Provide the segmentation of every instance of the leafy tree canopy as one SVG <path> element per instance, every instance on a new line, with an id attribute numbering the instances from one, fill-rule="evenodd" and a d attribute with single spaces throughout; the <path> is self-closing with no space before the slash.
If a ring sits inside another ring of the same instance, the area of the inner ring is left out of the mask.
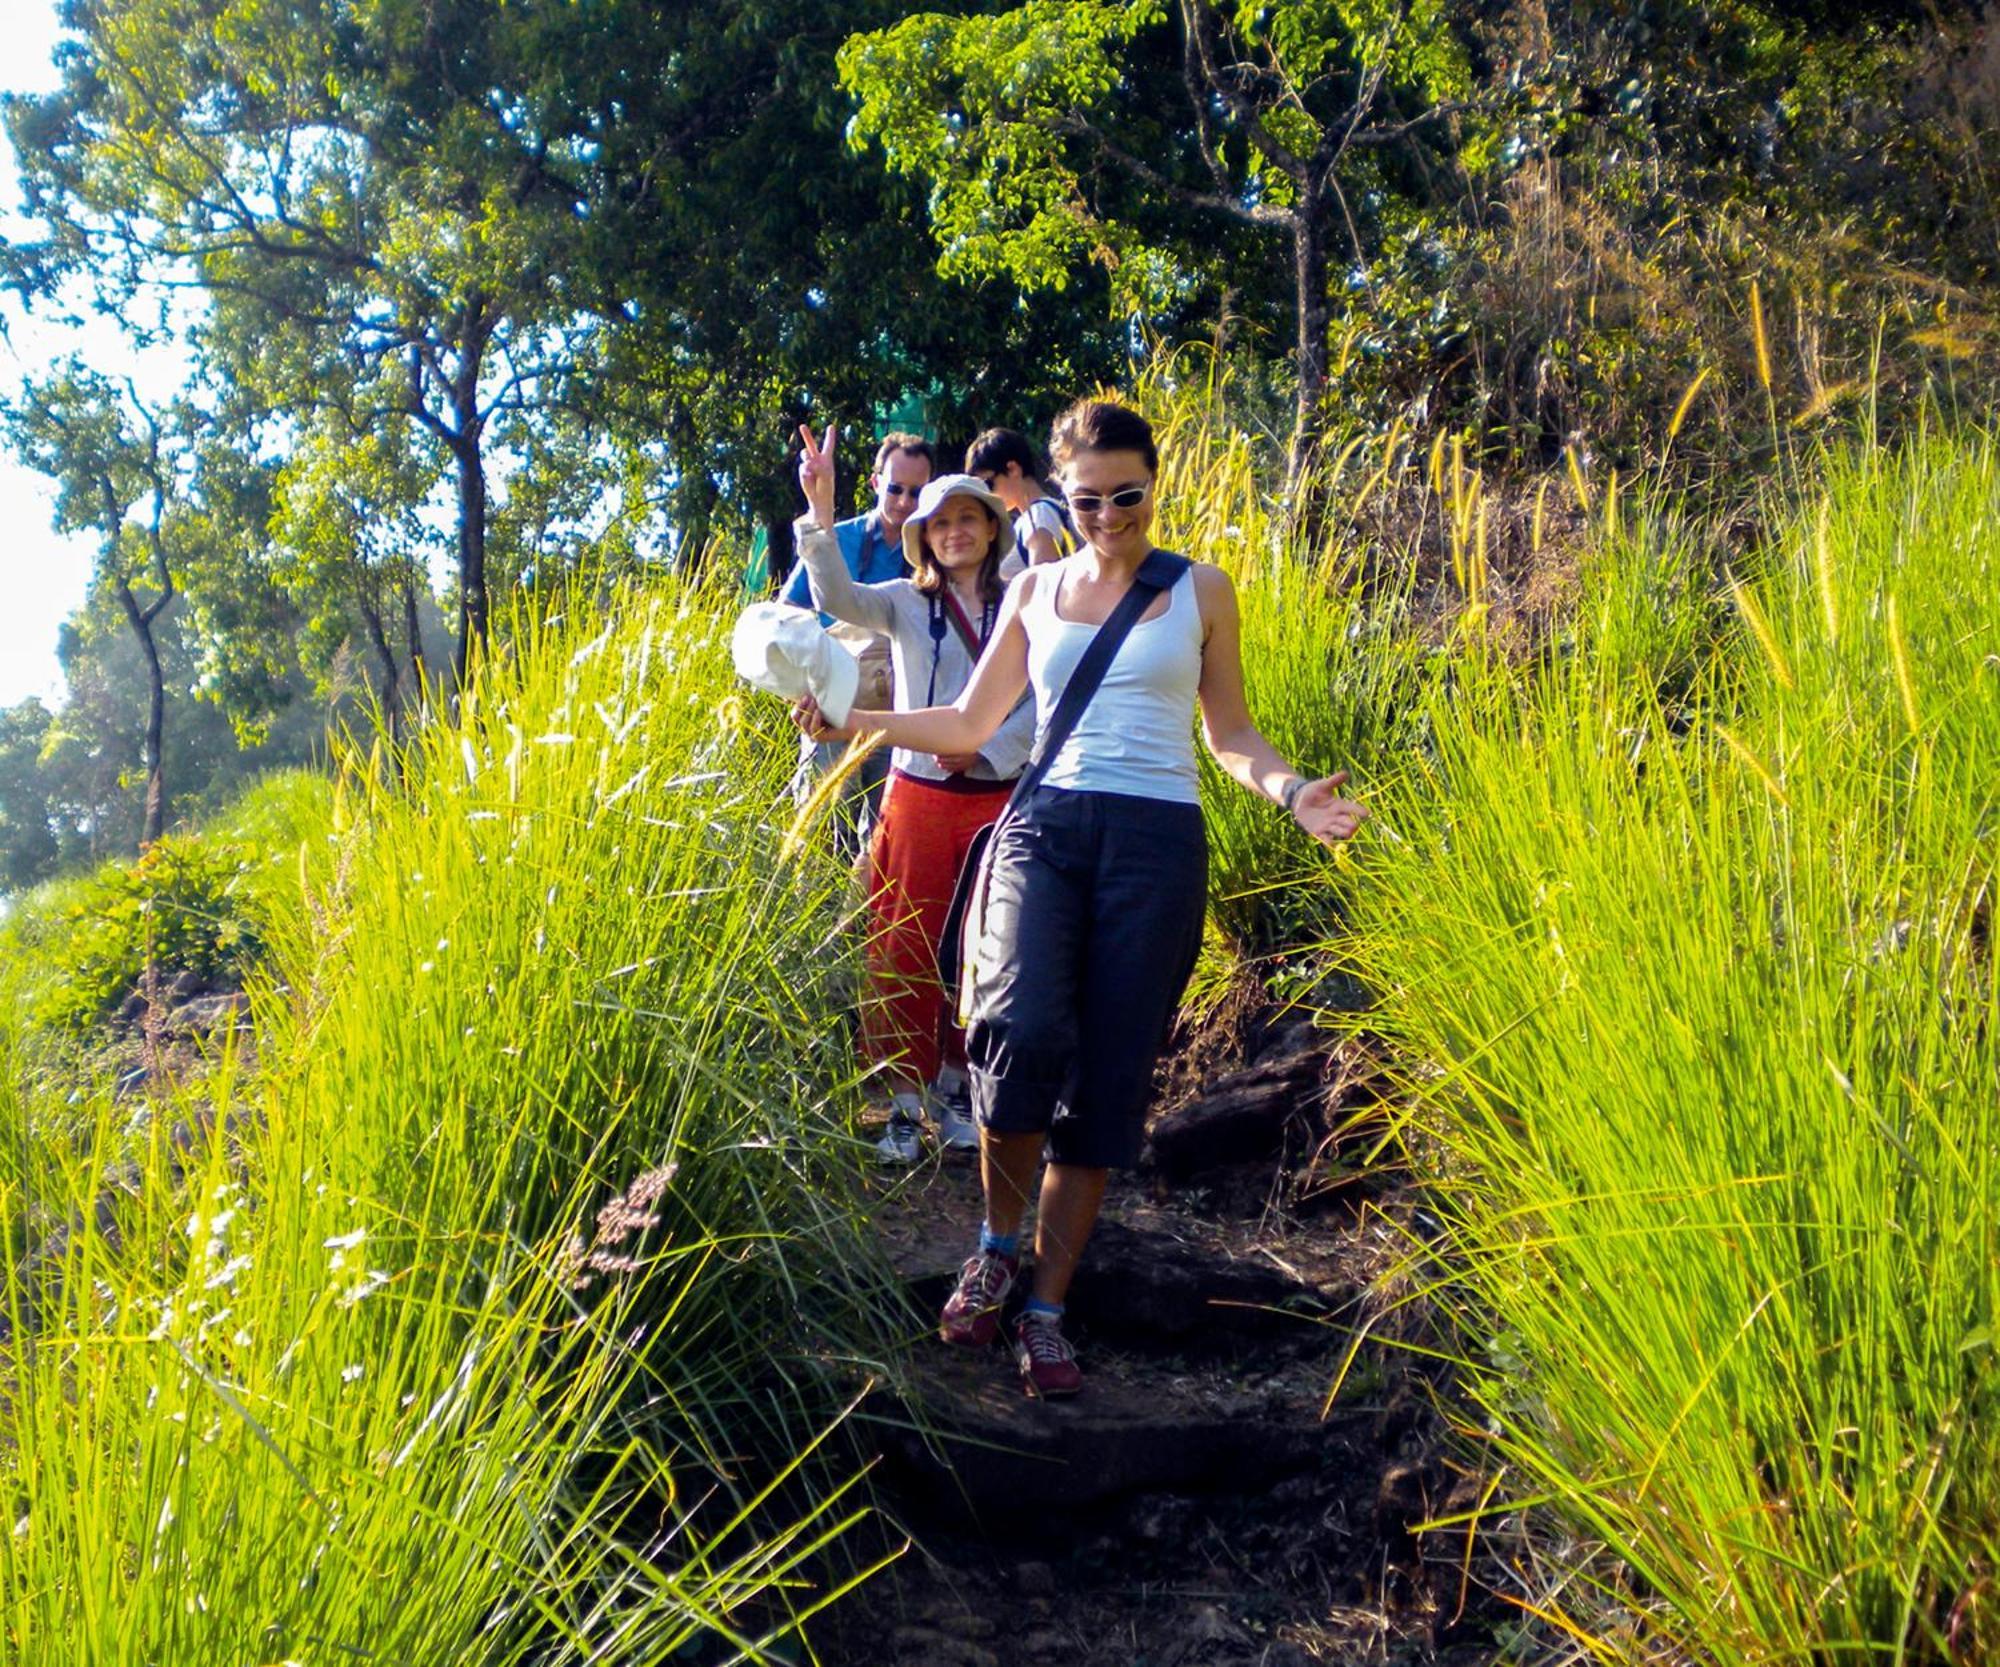
<path id="1" fill-rule="evenodd" d="M 1395 173 L 1390 152 L 1424 145 L 1470 88 L 1470 64 L 1445 0 L 1295 0 L 1291 3 L 1220 5 L 1203 0 L 1031 0 L 1001 13 L 924 13 L 849 41 L 840 55 L 842 78 L 858 99 L 854 140 L 880 145 L 891 169 L 926 180 L 940 269 L 948 274 L 998 267 L 1026 289 L 1061 289 L 1091 264 L 1108 269 L 1118 298 L 1130 309 L 1171 310 L 1204 287 L 1222 288 L 1234 248 L 1217 227 L 1251 228 L 1289 241 L 1302 428 L 1326 389 L 1329 256 L 1361 257 L 1365 239 L 1348 197 L 1359 186 L 1423 192 L 1423 177 Z"/>

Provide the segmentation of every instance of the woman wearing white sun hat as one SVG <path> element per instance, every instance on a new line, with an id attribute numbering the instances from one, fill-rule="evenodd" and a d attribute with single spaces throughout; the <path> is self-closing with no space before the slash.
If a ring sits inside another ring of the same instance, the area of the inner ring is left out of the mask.
<path id="1" fill-rule="evenodd" d="M 1024 699 L 977 751 L 955 756 L 897 748 L 868 855 L 871 929 L 868 951 L 870 997 L 863 1009 L 863 1049 L 893 1083 L 890 1126 L 877 1148 L 884 1161 L 910 1163 L 920 1151 L 919 1128 L 928 1085 L 944 1146 L 971 1151 L 980 1143 L 964 1107 L 964 1037 L 950 1019 L 937 967 L 937 947 L 960 868 L 976 833 L 997 818 L 1033 745 L 1033 703 Z M 901 531 L 911 577 L 864 585 L 852 579 L 832 534 L 836 428 L 829 426 L 819 442 L 806 427 L 799 479 L 810 508 L 796 532 L 817 609 L 890 638 L 898 703 L 927 706 L 957 700 L 998 620 L 1006 582 L 1021 565 L 1005 503 L 971 475 L 945 475 L 929 481 Z"/>

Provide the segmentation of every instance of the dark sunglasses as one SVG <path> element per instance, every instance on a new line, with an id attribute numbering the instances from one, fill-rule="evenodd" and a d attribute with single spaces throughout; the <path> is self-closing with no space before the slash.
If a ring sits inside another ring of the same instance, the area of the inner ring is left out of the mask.
<path id="1" fill-rule="evenodd" d="M 908 497 L 915 500 L 920 494 L 923 487 L 906 485 L 898 482 L 884 482 L 881 487 L 882 494 L 889 497 Z"/>
<path id="2" fill-rule="evenodd" d="M 1146 499 L 1151 490 L 1151 483 L 1124 488 L 1104 496 L 1086 493 L 1071 493 L 1068 498 L 1070 509 L 1079 514 L 1096 514 L 1108 506 L 1124 509 L 1134 508 Z"/>

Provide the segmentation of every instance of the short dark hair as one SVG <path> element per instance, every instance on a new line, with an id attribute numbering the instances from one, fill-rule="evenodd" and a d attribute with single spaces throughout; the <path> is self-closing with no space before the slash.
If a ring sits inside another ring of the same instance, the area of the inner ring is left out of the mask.
<path id="1" fill-rule="evenodd" d="M 980 433 L 966 450 L 963 466 L 964 472 L 975 475 L 1004 473 L 1010 464 L 1018 464 L 1023 476 L 1041 482 L 1046 477 L 1046 468 L 1033 442 L 1024 433 L 995 426 Z"/>
<path id="2" fill-rule="evenodd" d="M 1079 452 L 1128 450 L 1141 455 L 1150 474 L 1158 474 L 1158 453 L 1151 426 L 1141 414 L 1109 401 L 1086 399 L 1073 404 L 1058 417 L 1052 431 L 1051 452 L 1058 467 L 1068 464 Z"/>
<path id="3" fill-rule="evenodd" d="M 987 603 L 999 602 L 1005 591 L 1005 582 L 1000 573 L 1000 546 L 1001 520 L 982 500 L 974 499 L 986 514 L 993 529 L 988 551 L 982 560 L 979 575 L 980 594 Z M 942 594 L 946 582 L 944 573 L 932 557 L 924 534 L 928 516 L 919 524 L 918 553 L 910 583 L 914 589 L 928 597 Z M 970 495 L 955 492 L 951 496 Z"/>
<path id="4" fill-rule="evenodd" d="M 908 432 L 890 432 L 880 441 L 871 472 L 879 474 L 892 456 L 899 452 L 922 458 L 936 472 L 936 458 L 931 443 L 921 435 Z"/>

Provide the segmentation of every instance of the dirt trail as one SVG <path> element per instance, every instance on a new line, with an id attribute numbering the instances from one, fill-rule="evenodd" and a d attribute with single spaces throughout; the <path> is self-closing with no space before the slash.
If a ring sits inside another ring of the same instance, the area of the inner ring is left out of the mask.
<path id="1" fill-rule="evenodd" d="M 1490 1662 L 1497 1616 L 1466 1583 L 1453 1547 L 1432 1535 L 1420 1547 L 1407 1530 L 1465 1489 L 1442 1454 L 1429 1388 L 1415 1357 L 1368 1349 L 1329 1413 L 1325 1404 L 1379 1274 L 1400 1256 L 1402 1198 L 1393 1181 L 1343 1176 L 1323 1134 L 1366 1088 L 1366 1063 L 1298 1027 L 1256 1039 L 1247 1066 L 1174 1095 L 1153 1129 L 1147 1166 L 1114 1182 L 1102 1224 L 1072 1291 L 1068 1314 L 1089 1384 L 1077 1401 L 1045 1406 L 1022 1395 L 1006 1352 L 969 1353 L 920 1342 L 914 1402 L 873 1409 L 885 1507 L 915 1543 L 898 1564 L 833 1613 L 813 1644 L 829 1667 L 1299 1667 L 1311 1662 Z M 885 1181 L 877 1219 L 921 1310 L 934 1313 L 976 1233 L 981 1202 L 971 1161 L 933 1157 L 912 1174 Z"/>

